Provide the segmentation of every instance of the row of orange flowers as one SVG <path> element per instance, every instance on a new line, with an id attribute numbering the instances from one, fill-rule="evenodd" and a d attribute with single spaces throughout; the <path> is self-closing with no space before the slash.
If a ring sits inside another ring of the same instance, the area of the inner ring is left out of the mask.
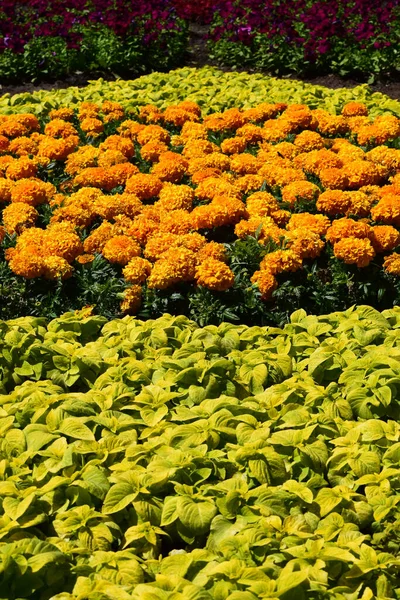
<path id="1" fill-rule="evenodd" d="M 215 291 L 225 291 L 235 283 L 224 245 L 207 241 L 206 230 L 231 225 L 240 240 L 257 233 L 261 245 L 272 239 L 279 249 L 267 254 L 251 279 L 267 300 L 277 286 L 277 274 L 300 269 L 304 260 L 317 258 L 329 242 L 337 259 L 365 268 L 378 253 L 384 253 L 383 269 L 394 275 L 400 275 L 400 254 L 392 251 L 400 244 L 400 150 L 386 145 L 400 136 L 400 120 L 390 114 L 371 120 L 364 104 L 348 103 L 339 116 L 320 110 L 310 110 L 306 105 L 265 104 L 246 110 L 232 109 L 202 117 L 198 104 L 186 101 L 162 111 L 153 106 L 144 106 L 134 118 L 115 102 L 82 103 L 77 112 L 67 108 L 53 111 L 42 133 L 38 119 L 32 114 L 0 116 L 0 206 L 2 210 L 1 240 L 7 234 L 17 233 L 17 245 L 5 252 L 12 272 L 23 277 L 69 278 L 73 273 L 73 262 L 88 263 L 100 252 L 107 260 L 123 266 L 123 276 L 131 284 L 122 307 L 133 311 L 139 304 L 142 284 L 161 290 L 180 282 L 194 282 Z M 38 176 L 52 161 L 63 165 L 67 180 L 58 187 Z M 47 229 L 36 228 L 39 205 L 47 203 L 53 212 Z M 297 211 L 308 204 L 321 214 Z M 107 136 L 104 131 L 111 122 L 117 133 Z M 93 230 L 83 241 L 82 230 Z M 139 172 L 143 163 L 150 172 Z M 220 144 L 214 142 L 218 135 L 223 138 Z M 120 185 L 120 193 L 109 193 Z M 137 150 L 144 163 L 137 160 Z"/>

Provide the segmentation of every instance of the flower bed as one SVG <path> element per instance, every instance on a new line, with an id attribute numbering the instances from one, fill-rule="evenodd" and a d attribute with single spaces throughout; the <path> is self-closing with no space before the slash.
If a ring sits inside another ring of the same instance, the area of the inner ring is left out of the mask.
<path id="1" fill-rule="evenodd" d="M 120 75 L 138 74 L 156 69 L 167 69 L 178 65 L 182 60 L 186 49 L 187 37 L 187 26 L 184 20 L 178 18 L 170 0 L 144 0 L 140 2 L 92 0 L 82 6 L 82 2 L 76 0 L 65 2 L 61 0 L 41 1 L 25 0 L 21 1 L 5 0 L 0 5 L 0 65 L 1 81 L 33 81 L 49 78 L 61 78 L 76 72 L 88 73 L 100 70 Z"/>
<path id="2" fill-rule="evenodd" d="M 232 320 L 283 323 L 296 306 L 319 314 L 364 302 L 383 309 L 399 302 L 400 152 L 397 148 L 400 120 L 390 113 L 371 120 L 364 104 L 346 103 L 340 116 L 299 104 L 265 103 L 243 111 L 234 108 L 203 116 L 197 103 L 185 101 L 162 110 L 151 104 L 129 114 L 116 102 L 104 101 L 101 105 L 82 103 L 78 110 L 56 109 L 42 125 L 33 114 L 3 115 L 0 119 L 1 153 L 0 201 L 2 208 L 2 303 L 0 315 L 7 317 L 23 314 L 53 315 L 96 303 L 98 312 L 109 316 L 126 312 L 150 318 L 166 312 L 189 315 L 201 324 Z"/>
<path id="3" fill-rule="evenodd" d="M 398 598 L 399 543 L 399 455 L 400 449 L 399 308 L 379 313 L 368 306 L 316 318 L 298 310 L 284 329 L 224 325 L 202 329 L 182 316 L 142 322 L 132 318 L 107 322 L 82 311 L 47 323 L 44 319 L 26 318 L 0 323 L 2 450 L 0 583 L 4 599 L 39 598 L 46 600 L 175 598 L 256 600 L 266 594 L 268 598 L 346 599 Z"/>
<path id="4" fill-rule="evenodd" d="M 82 88 L 74 87 L 51 91 L 40 90 L 32 93 L 6 94 L 0 97 L 0 114 L 9 114 L 31 112 L 38 116 L 46 117 L 52 109 L 67 107 L 75 107 L 77 103 L 84 101 L 100 103 L 106 100 L 119 102 L 127 109 L 150 103 L 162 109 L 186 99 L 194 101 L 200 105 L 203 114 L 233 108 L 248 109 L 262 102 L 305 103 L 311 108 L 322 108 L 338 115 L 345 104 L 352 101 L 362 102 L 366 105 L 372 117 L 388 112 L 400 117 L 400 102 L 378 92 L 374 92 L 366 85 L 361 85 L 354 88 L 331 89 L 298 81 L 279 79 L 259 74 L 237 73 L 227 73 L 212 67 L 206 67 L 199 69 L 186 67 L 166 73 L 157 72 L 129 81 L 121 80 L 110 82 L 99 79 Z"/>
<path id="5" fill-rule="evenodd" d="M 248 66 L 266 69 L 274 73 L 295 72 L 320 73 L 333 72 L 343 75 L 353 74 L 374 76 L 384 73 L 395 73 L 399 66 L 397 47 L 400 25 L 400 6 L 398 0 L 381 3 L 372 3 L 368 0 L 356 0 L 352 3 L 345 0 L 335 0 L 328 2 L 317 0 L 295 0 L 291 2 L 248 0 L 221 0 L 214 3 L 214 18 L 210 32 L 210 46 L 211 56 L 226 64 L 239 67 Z"/>

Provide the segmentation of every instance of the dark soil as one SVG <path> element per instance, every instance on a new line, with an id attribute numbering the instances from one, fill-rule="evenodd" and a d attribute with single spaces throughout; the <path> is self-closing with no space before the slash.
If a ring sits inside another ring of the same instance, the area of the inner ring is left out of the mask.
<path id="1" fill-rule="evenodd" d="M 82 87 L 88 85 L 89 81 L 101 78 L 111 82 L 117 78 L 108 72 L 98 72 L 90 74 L 75 74 L 60 80 L 35 83 L 21 83 L 13 85 L 0 85 L 0 96 L 7 93 L 11 95 L 26 92 L 33 92 L 39 90 L 53 90 L 66 88 L 71 86 Z M 236 71 L 255 73 L 260 71 L 253 69 L 233 69 L 229 67 L 220 65 L 216 62 L 209 59 L 205 37 L 207 26 L 191 23 L 189 29 L 190 33 L 188 51 L 184 63 L 180 66 L 199 67 L 209 65 L 214 66 L 225 72 Z M 303 81 L 315 85 L 321 85 L 332 89 L 343 88 L 352 88 L 365 82 L 365 80 L 348 78 L 344 78 L 334 74 L 320 75 L 313 77 L 305 77 L 294 74 L 284 78 Z M 381 92 L 394 99 L 400 100 L 400 74 L 398 79 L 389 79 L 370 84 L 370 88 L 374 91 Z M 128 79 L 134 79 L 139 75 L 131 74 Z"/>

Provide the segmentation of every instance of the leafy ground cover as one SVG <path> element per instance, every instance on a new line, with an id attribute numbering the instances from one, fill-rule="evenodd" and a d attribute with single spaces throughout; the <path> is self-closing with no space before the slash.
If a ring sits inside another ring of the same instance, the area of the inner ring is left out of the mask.
<path id="1" fill-rule="evenodd" d="M 22 112 L 29 112 L 45 117 L 53 109 L 66 107 L 73 108 L 80 102 L 86 101 L 99 103 L 107 100 L 119 102 L 127 109 L 151 103 L 162 109 L 186 99 L 197 102 L 204 114 L 233 108 L 248 109 L 262 102 L 304 103 L 311 108 L 322 108 L 336 114 L 340 112 L 344 104 L 351 101 L 357 101 L 366 104 L 371 116 L 376 116 L 388 111 L 400 117 L 400 102 L 392 99 L 380 92 L 374 92 L 366 85 L 360 85 L 353 88 L 332 89 L 299 81 L 280 79 L 259 74 L 224 72 L 214 67 L 207 66 L 200 69 L 186 67 L 166 73 L 157 72 L 131 80 L 106 81 L 99 79 L 82 88 L 74 87 L 52 91 L 42 90 L 31 93 L 7 94 L 0 96 L 0 114 L 12 114 Z"/>
<path id="2" fill-rule="evenodd" d="M 109 322 L 86 311 L 66 314 L 54 321 L 29 317 L 0 323 L 1 394 L 0 399 L 1 448 L 0 515 L 0 596 L 7 599 L 98 600 L 200 599 L 243 600 L 273 599 L 292 600 L 379 600 L 399 598 L 400 380 L 400 308 L 378 312 L 367 305 L 318 317 L 297 310 L 283 329 L 224 325 L 201 328 L 183 316 L 165 315 L 160 319 L 143 322 L 131 317 Z"/>
<path id="3" fill-rule="evenodd" d="M 397 147 L 400 119 L 389 113 L 371 119 L 364 103 L 345 103 L 339 116 L 301 104 L 266 103 L 241 111 L 235 108 L 202 116 L 199 105 L 189 100 L 160 110 L 155 104 L 124 112 L 123 105 L 106 100 L 102 104 L 82 103 L 77 110 L 64 108 L 53 110 L 43 122 L 29 112 L 1 117 L 0 198 L 2 210 L 1 317 L 8 318 L 26 314 L 52 316 L 90 304 L 107 317 L 128 313 L 151 318 L 167 312 L 188 315 L 202 325 L 225 320 L 264 324 L 285 322 L 295 307 L 321 314 L 362 302 L 383 309 L 399 303 L 400 295 L 400 194 L 399 189 L 400 151 Z"/>
<path id="4" fill-rule="evenodd" d="M 187 43 L 187 22 L 178 18 L 170 0 L 143 0 L 139 2 L 92 0 L 83 3 L 77 0 L 45 0 L 4 0 L 0 7 L 0 75 L 2 84 L 8 81 L 32 81 L 61 78 L 74 73 L 91 73 L 100 70 L 122 76 L 172 68 L 182 63 Z"/>

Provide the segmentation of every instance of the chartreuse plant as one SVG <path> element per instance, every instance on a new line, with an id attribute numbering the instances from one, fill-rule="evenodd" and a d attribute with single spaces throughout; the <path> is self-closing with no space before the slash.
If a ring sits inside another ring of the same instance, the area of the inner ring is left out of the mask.
<path id="1" fill-rule="evenodd" d="M 26 598 L 45 600 L 213 600 L 293 600 L 398 600 L 400 563 L 400 308 L 378 312 L 367 305 L 318 317 L 297 310 L 283 329 L 225 324 L 200 328 L 186 317 L 165 315 L 147 323 L 132 317 L 111 321 L 81 313 L 68 313 L 52 321 L 30 317 L 0 322 L 0 598 L 11 600 Z"/>
<path id="2" fill-rule="evenodd" d="M 162 109 L 183 100 L 192 100 L 197 102 L 205 114 L 234 107 L 239 108 L 250 108 L 262 102 L 285 102 L 306 104 L 311 108 L 322 108 L 337 114 L 347 102 L 354 101 L 365 103 L 372 117 L 387 112 L 400 115 L 400 103 L 379 92 L 374 92 L 366 85 L 361 85 L 351 89 L 331 89 L 298 81 L 279 79 L 258 74 L 223 72 L 213 67 L 205 67 L 200 69 L 185 67 L 165 73 L 156 72 L 133 80 L 120 80 L 109 82 L 99 79 L 82 88 L 74 87 L 51 91 L 44 90 L 13 95 L 7 94 L 0 97 L 0 113 L 6 114 L 31 112 L 35 114 L 45 116 L 53 109 L 61 107 L 73 107 L 81 101 L 101 102 L 107 100 L 120 102 L 126 109 L 151 103 Z"/>

